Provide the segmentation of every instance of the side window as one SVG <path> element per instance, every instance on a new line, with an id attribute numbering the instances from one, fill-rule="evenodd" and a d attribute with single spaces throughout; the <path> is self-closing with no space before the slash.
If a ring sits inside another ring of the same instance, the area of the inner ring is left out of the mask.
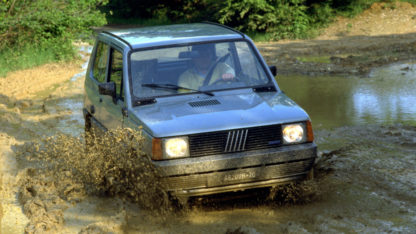
<path id="1" fill-rule="evenodd" d="M 101 42 L 99 42 L 97 46 L 96 57 L 95 55 L 93 70 L 93 76 L 97 81 L 101 82 L 105 82 L 107 69 L 108 53 L 108 45 Z"/>
<path id="2" fill-rule="evenodd" d="M 116 85 L 116 91 L 117 97 L 123 99 L 124 101 L 124 93 L 122 88 L 123 70 L 123 60 L 122 53 L 112 48 L 111 50 L 110 61 L 110 74 L 109 72 L 110 77 L 110 81 L 113 81 Z"/>
<path id="3" fill-rule="evenodd" d="M 234 43 L 228 42 L 224 43 L 217 43 L 215 44 L 216 48 L 216 53 L 217 59 L 224 58 L 227 56 L 229 57 L 222 61 L 235 71 L 236 69 L 236 68 L 234 64 L 235 57 L 234 59 L 235 54 L 232 52 L 231 45 Z"/>

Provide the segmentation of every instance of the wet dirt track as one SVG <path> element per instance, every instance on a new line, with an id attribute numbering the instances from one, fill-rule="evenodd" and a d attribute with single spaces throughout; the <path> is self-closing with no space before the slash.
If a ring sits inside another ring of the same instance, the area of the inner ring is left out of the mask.
<path id="1" fill-rule="evenodd" d="M 41 152 L 34 143 L 43 143 L 43 147 L 52 140 L 41 140 L 65 134 L 65 140 L 47 148 L 57 150 L 55 157 L 59 158 L 66 149 L 72 149 L 66 156 L 78 161 L 83 154 L 83 124 L 81 110 L 83 77 L 69 75 L 57 84 L 46 85 L 35 93 L 20 96 L 4 95 L 7 91 L 2 91 L 1 121 L 2 171 L 1 202 L 3 215 L 0 223 L 2 233 L 36 233 L 43 230 L 67 233 L 98 233 L 103 232 L 124 233 L 196 233 L 266 233 L 285 232 L 289 233 L 390 232 L 413 233 L 416 229 L 416 147 L 416 127 L 397 124 L 383 125 L 384 124 L 338 127 L 330 129 L 318 128 L 315 134 L 320 153 L 315 169 L 316 178 L 312 181 L 280 192 L 275 200 L 237 199 L 225 202 L 209 201 L 198 203 L 189 211 L 176 213 L 151 211 L 123 195 L 123 190 L 115 196 L 89 191 L 70 171 L 54 169 L 43 171 L 37 170 L 45 166 L 36 160 Z M 75 73 L 82 72 L 81 65 L 77 64 Z M 143 202 L 155 203 L 152 197 Z"/>

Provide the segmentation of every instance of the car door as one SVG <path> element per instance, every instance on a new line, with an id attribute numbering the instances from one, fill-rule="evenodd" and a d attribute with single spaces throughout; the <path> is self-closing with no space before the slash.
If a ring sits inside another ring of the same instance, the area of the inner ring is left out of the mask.
<path id="1" fill-rule="evenodd" d="M 122 82 L 123 82 L 123 60 L 122 53 L 118 50 L 110 46 L 109 51 L 108 73 L 107 82 L 109 83 L 113 82 L 115 85 L 115 89 L 116 91 L 115 96 L 107 95 L 101 95 L 102 101 L 101 112 L 99 121 L 108 129 L 116 129 L 122 127 L 123 119 L 122 110 L 124 106 L 124 94 Z"/>
<path id="2" fill-rule="evenodd" d="M 121 128 L 123 120 L 122 109 L 124 106 L 124 92 L 122 87 L 123 71 L 122 52 L 107 44 L 100 41 L 97 45 L 97 50 L 95 55 L 92 76 L 96 82 L 92 82 L 93 89 L 96 91 L 95 100 L 91 100 L 93 105 L 89 108 L 94 110 L 91 114 L 93 118 L 92 124 L 97 124 L 102 130 Z M 115 94 L 113 95 L 103 94 L 99 92 L 101 86 L 106 85 L 114 82 L 115 88 Z"/>

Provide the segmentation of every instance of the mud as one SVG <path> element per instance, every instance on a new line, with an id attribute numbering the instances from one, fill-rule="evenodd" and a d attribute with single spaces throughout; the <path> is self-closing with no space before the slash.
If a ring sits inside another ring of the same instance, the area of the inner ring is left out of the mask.
<path id="1" fill-rule="evenodd" d="M 147 157 L 140 153 L 142 139 L 140 133 L 127 129 L 108 132 L 100 138 L 92 136 L 87 149 L 84 138 L 61 134 L 46 138 L 34 143 L 30 143 L 16 147 L 16 158 L 19 168 L 24 168 L 19 174 L 19 201 L 23 208 L 24 214 L 31 220 L 25 229 L 25 233 L 49 232 L 53 233 L 61 230 L 64 223 L 63 212 L 71 205 L 82 202 L 88 196 L 117 197 L 124 201 L 137 204 L 141 208 L 149 211 L 162 217 L 173 210 L 174 206 L 170 202 L 168 195 L 165 191 L 163 183 L 159 180 L 160 174 Z M 82 229 L 80 233 L 111 232 L 98 223 L 93 223 Z"/>

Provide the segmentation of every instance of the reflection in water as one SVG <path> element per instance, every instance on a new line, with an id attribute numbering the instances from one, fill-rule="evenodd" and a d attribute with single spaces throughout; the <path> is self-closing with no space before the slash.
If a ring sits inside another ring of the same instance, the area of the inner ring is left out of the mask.
<path id="1" fill-rule="evenodd" d="M 338 77 L 278 76 L 278 82 L 282 90 L 308 112 L 313 122 L 315 127 L 322 128 L 334 127 L 346 125 L 353 125 L 377 123 L 384 124 L 400 123 L 416 125 L 416 64 L 407 63 L 393 65 L 377 69 L 370 73 L 370 78 L 364 78 L 348 77 L 349 78 Z"/>

